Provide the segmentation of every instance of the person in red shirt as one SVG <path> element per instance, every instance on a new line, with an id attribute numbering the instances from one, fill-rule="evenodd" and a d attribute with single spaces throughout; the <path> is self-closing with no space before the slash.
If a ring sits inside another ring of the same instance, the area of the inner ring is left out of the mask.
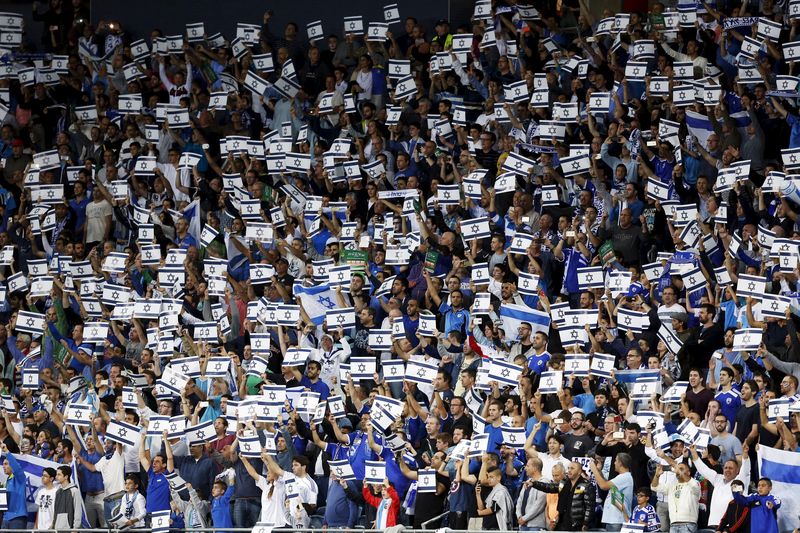
<path id="1" fill-rule="evenodd" d="M 366 503 L 376 508 L 376 516 L 374 529 L 383 529 L 397 525 L 401 502 L 399 496 L 394 488 L 389 483 L 388 478 L 385 478 L 382 485 L 371 484 L 363 487 L 362 492 Z M 380 497 L 376 491 L 380 486 Z"/>

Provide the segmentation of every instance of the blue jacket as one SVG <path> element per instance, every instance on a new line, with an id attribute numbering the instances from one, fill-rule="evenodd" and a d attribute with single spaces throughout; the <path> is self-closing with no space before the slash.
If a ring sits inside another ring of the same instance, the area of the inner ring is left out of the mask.
<path id="1" fill-rule="evenodd" d="M 348 497 L 345 491 L 337 481 L 330 481 L 326 501 L 326 506 L 324 524 L 329 528 L 335 528 L 339 527 L 350 528 L 354 527 L 359 517 L 359 508 L 357 503 Z M 355 481 L 347 481 L 348 488 L 353 492 L 357 493 L 358 489 Z"/>
<path id="2" fill-rule="evenodd" d="M 8 461 L 12 471 L 12 475 L 8 478 L 6 486 L 8 505 L 8 509 L 4 514 L 4 520 L 10 520 L 21 517 L 27 517 L 26 489 L 27 479 L 24 469 L 12 454 L 7 454 L 4 459 Z"/>
<path id="3" fill-rule="evenodd" d="M 216 528 L 233 527 L 230 506 L 230 501 L 234 491 L 234 485 L 229 485 L 222 496 L 213 498 L 211 502 L 211 513 L 213 526 Z"/>
<path id="4" fill-rule="evenodd" d="M 734 501 L 740 504 L 747 505 L 751 508 L 751 531 L 757 531 L 760 533 L 779 533 L 777 518 L 777 511 L 781 505 L 780 499 L 770 494 L 763 496 L 756 494 L 752 494 L 748 496 L 744 496 L 740 493 L 733 493 Z M 771 510 L 766 506 L 767 502 L 772 502 L 773 506 Z"/>

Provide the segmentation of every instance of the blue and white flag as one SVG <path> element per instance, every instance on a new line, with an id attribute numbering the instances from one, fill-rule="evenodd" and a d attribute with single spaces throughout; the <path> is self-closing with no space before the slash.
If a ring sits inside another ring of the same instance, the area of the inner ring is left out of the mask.
<path id="1" fill-rule="evenodd" d="M 507 362 L 501 359 L 495 359 L 497 360 L 492 360 L 489 369 L 489 378 L 502 384 L 514 386 L 518 385 L 518 381 L 522 370 L 517 364 Z"/>
<path id="2" fill-rule="evenodd" d="M 365 461 L 365 478 L 363 482 L 373 484 L 382 484 L 386 478 L 386 463 L 382 461 Z"/>
<path id="3" fill-rule="evenodd" d="M 524 427 L 511 427 L 501 426 L 502 436 L 502 443 L 514 448 L 523 448 L 526 440 L 525 429 Z"/>
<path id="4" fill-rule="evenodd" d="M 660 370 L 640 369 L 635 370 L 619 370 L 615 371 L 615 379 L 619 382 L 628 384 L 628 388 L 630 389 L 633 383 L 637 383 L 640 379 L 651 378 L 658 378 L 660 374 Z"/>
<path id="5" fill-rule="evenodd" d="M 112 420 L 109 424 L 106 431 L 106 439 L 134 448 L 140 439 L 140 435 L 139 428 L 133 425 L 117 420 Z"/>
<path id="6" fill-rule="evenodd" d="M 328 460 L 331 472 L 335 474 L 337 478 L 342 479 L 347 481 L 357 479 L 352 469 L 352 467 L 347 459 L 334 461 L 332 460 L 329 461 Z"/>
<path id="7" fill-rule="evenodd" d="M 151 513 L 151 530 L 157 533 L 161 533 L 169 531 L 170 527 L 170 510 L 166 510 L 164 511 L 159 511 Z"/>
<path id="8" fill-rule="evenodd" d="M 615 357 L 612 355 L 599 353 L 595 353 L 591 359 L 590 374 L 597 377 L 610 378 L 611 374 L 614 370 L 615 361 Z"/>
<path id="9" fill-rule="evenodd" d="M 780 498 L 781 508 L 778 514 L 778 523 L 780 531 L 792 530 L 800 525 L 800 498 L 796 497 L 800 489 L 800 454 L 768 447 L 763 445 L 758 447 L 759 474 L 763 477 L 769 478 L 772 482 L 771 494 L 776 498 Z"/>
<path id="10" fill-rule="evenodd" d="M 195 199 L 183 209 L 182 214 L 183 218 L 189 222 L 188 233 L 199 243 L 201 238 L 202 228 L 202 220 L 200 204 L 200 199 Z"/>
<path id="11" fill-rule="evenodd" d="M 91 405 L 74 404 L 72 402 L 67 409 L 66 416 L 66 422 L 70 425 L 80 427 L 91 427 L 90 415 L 92 411 Z"/>
<path id="12" fill-rule="evenodd" d="M 515 304 L 503 304 L 500 310 L 500 317 L 502 321 L 507 338 L 517 338 L 520 324 L 524 322 L 530 324 L 534 334 L 539 332 L 548 334 L 550 326 L 550 317 L 546 312 L 535 310 L 525 305 Z"/>
<path id="13" fill-rule="evenodd" d="M 710 121 L 707 116 L 695 112 L 687 109 L 686 112 L 686 124 L 690 133 L 696 137 L 703 147 L 706 147 L 708 138 L 714 131 Z M 735 122 L 737 127 L 742 135 L 745 136 L 747 127 L 750 123 L 750 118 L 746 111 L 741 111 L 730 115 Z"/>
<path id="14" fill-rule="evenodd" d="M 563 382 L 563 371 L 549 371 L 542 373 L 539 386 L 539 392 L 542 394 L 555 394 L 562 388 Z"/>
<path id="15" fill-rule="evenodd" d="M 304 287 L 299 284 L 294 284 L 293 291 L 296 297 L 299 298 L 306 313 L 314 324 L 318 326 L 322 325 L 325 319 L 326 312 L 337 307 L 335 293 L 328 284 L 323 284 L 310 287 Z"/>

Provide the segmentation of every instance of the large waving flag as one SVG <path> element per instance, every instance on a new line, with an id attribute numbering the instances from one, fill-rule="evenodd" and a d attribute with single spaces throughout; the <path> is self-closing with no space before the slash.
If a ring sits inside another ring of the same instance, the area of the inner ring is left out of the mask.
<path id="1" fill-rule="evenodd" d="M 526 322 L 532 326 L 533 333 L 541 332 L 547 334 L 550 327 L 550 316 L 545 312 L 533 309 L 525 305 L 513 304 L 501 304 L 500 313 L 500 317 L 503 323 L 506 337 L 516 338 L 518 334 L 518 329 L 521 323 Z"/>
<path id="2" fill-rule="evenodd" d="M 327 311 L 338 307 L 336 301 L 336 293 L 330 288 L 329 284 L 323 284 L 310 287 L 305 287 L 300 284 L 295 284 L 293 288 L 294 294 L 300 301 L 304 310 L 315 325 L 320 326 L 325 319 Z"/>
<path id="3" fill-rule="evenodd" d="M 714 132 L 713 127 L 708 117 L 704 114 L 697 113 L 688 109 L 686 111 L 686 124 L 690 132 L 696 137 L 703 147 L 706 147 L 708 138 Z M 742 135 L 745 136 L 747 127 L 751 121 L 746 111 L 741 111 L 730 115 L 735 122 Z"/>
<path id="4" fill-rule="evenodd" d="M 786 451 L 759 445 L 758 450 L 759 471 L 760 476 L 769 478 L 772 482 L 772 494 L 781 499 L 781 507 L 778 513 L 779 531 L 791 531 L 800 526 L 800 498 L 796 497 L 800 489 L 800 453 Z"/>
<path id="5" fill-rule="evenodd" d="M 188 233 L 194 237 L 195 241 L 199 243 L 203 225 L 202 220 L 200 203 L 199 199 L 195 199 L 184 208 L 181 215 L 189 222 Z"/>
<path id="6" fill-rule="evenodd" d="M 14 454 L 14 456 L 22 467 L 25 472 L 27 480 L 26 487 L 26 499 L 28 514 L 28 526 L 32 528 L 38 508 L 35 502 L 35 497 L 38 490 L 42 485 L 41 475 L 44 469 L 49 468 L 57 469 L 61 464 L 34 456 L 28 455 Z"/>

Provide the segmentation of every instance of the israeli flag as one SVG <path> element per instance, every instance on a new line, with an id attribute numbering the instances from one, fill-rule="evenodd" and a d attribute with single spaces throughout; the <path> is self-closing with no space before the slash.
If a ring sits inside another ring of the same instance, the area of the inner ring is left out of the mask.
<path id="1" fill-rule="evenodd" d="M 320 326 L 325 321 L 326 311 L 337 308 L 336 299 L 336 294 L 327 283 L 325 284 L 309 287 L 304 287 L 300 284 L 294 284 L 293 291 L 296 297 L 300 299 L 304 310 L 315 325 Z"/>

